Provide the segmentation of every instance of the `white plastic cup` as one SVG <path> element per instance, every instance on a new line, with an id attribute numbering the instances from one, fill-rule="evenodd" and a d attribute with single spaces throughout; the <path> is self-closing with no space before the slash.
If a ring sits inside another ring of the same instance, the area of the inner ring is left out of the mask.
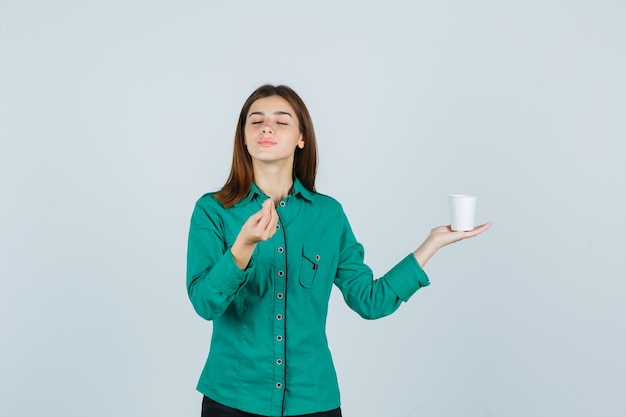
<path id="1" fill-rule="evenodd" d="M 451 220 L 451 229 L 454 231 L 469 231 L 474 229 L 476 203 L 477 197 L 474 195 L 454 194 L 448 196 L 449 200 Z"/>

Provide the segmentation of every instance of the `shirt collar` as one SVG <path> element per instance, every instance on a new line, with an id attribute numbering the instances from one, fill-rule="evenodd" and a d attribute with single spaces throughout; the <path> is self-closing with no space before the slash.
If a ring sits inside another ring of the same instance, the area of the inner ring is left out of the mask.
<path id="1" fill-rule="evenodd" d="M 250 190 L 247 196 L 245 197 L 234 205 L 235 207 L 239 206 L 243 206 L 249 203 L 254 199 L 256 195 L 262 195 L 262 193 L 258 188 L 254 182 L 252 182 Z"/>
<path id="2" fill-rule="evenodd" d="M 291 195 L 299 195 L 311 202 L 312 200 L 312 192 L 305 187 L 300 181 L 297 177 L 295 177 Z M 247 204 L 253 200 L 257 195 L 264 195 L 259 189 L 253 181 L 251 185 L 250 191 L 247 196 L 237 203 L 236 202 L 235 206 L 242 206 Z"/>
<path id="3" fill-rule="evenodd" d="M 313 200 L 312 195 L 313 193 L 304 186 L 296 176 L 294 180 L 293 190 L 293 194 L 295 195 L 299 195 L 301 196 L 310 202 Z"/>

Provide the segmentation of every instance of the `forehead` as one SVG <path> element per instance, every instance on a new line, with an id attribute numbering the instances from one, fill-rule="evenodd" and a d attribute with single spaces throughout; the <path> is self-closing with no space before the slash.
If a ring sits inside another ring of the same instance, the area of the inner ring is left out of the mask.
<path id="1" fill-rule="evenodd" d="M 252 104 L 249 110 L 248 115 L 253 112 L 262 112 L 266 114 L 270 114 L 278 112 L 289 112 L 295 119 L 296 115 L 294 110 L 287 100 L 277 95 L 265 97 L 255 100 Z"/>

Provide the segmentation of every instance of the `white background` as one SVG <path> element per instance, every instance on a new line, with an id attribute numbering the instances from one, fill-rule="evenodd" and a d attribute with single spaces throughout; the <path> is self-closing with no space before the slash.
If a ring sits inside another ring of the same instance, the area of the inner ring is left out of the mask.
<path id="1" fill-rule="evenodd" d="M 346 417 L 626 416 L 625 255 L 626 172 L 623 147 L 626 131 L 626 3 L 616 0 L 444 1 L 31 1 L 1 0 L 0 17 L 0 416 L 199 416 L 201 396 L 194 388 L 208 350 L 211 325 L 194 314 L 185 291 L 186 240 L 190 215 L 197 197 L 220 187 L 228 175 L 236 120 L 245 98 L 262 83 L 289 84 L 305 99 L 315 122 L 321 159 L 317 190 L 340 199 L 366 252 L 366 260 L 379 276 L 419 244 L 433 226 L 448 223 L 447 193 L 477 193 L 479 222 L 494 220 L 494 228 L 477 238 L 442 249 L 426 267 L 433 285 L 420 291 L 392 317 L 366 322 L 348 309 L 336 291 L 331 298 L 328 331 L 342 389 L 343 411 Z"/>

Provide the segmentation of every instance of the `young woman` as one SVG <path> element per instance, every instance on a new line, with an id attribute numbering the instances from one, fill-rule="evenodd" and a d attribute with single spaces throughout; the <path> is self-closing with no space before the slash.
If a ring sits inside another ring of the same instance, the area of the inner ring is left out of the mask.
<path id="1" fill-rule="evenodd" d="M 214 323 L 209 356 L 197 387 L 203 395 L 202 417 L 249 416 L 341 416 L 338 384 L 325 333 L 328 304 L 332 286 L 338 287 L 349 307 L 365 318 L 374 319 L 391 314 L 420 288 L 430 283 L 422 268 L 438 249 L 448 244 L 477 235 L 491 226 L 487 223 L 468 232 L 453 232 L 448 226 L 436 227 L 421 245 L 381 278 L 374 280 L 371 269 L 363 263 L 363 248 L 356 240 L 341 206 L 336 200 L 315 191 L 317 160 L 316 139 L 310 115 L 301 98 L 290 87 L 266 85 L 256 89 L 243 105 L 236 130 L 232 166 L 228 180 L 220 191 L 203 195 L 196 204 L 190 224 L 187 275 L 187 290 L 196 313 Z"/>

